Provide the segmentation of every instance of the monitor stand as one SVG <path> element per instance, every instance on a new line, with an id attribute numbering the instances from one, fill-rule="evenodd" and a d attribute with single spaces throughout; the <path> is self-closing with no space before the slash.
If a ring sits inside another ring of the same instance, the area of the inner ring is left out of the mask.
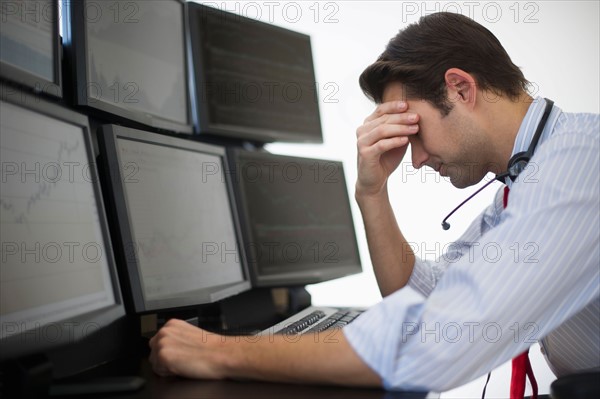
<path id="1" fill-rule="evenodd" d="M 180 319 L 211 332 L 227 335 L 253 335 L 281 321 L 311 305 L 311 297 L 304 287 L 294 287 L 284 289 L 256 288 L 225 299 L 217 303 L 204 305 L 189 309 L 157 314 L 155 331 L 150 334 L 151 336 L 171 318 Z"/>
<path id="2" fill-rule="evenodd" d="M 221 317 L 225 334 L 242 334 L 251 335 L 259 332 L 263 329 L 272 325 L 279 321 L 280 316 L 275 303 L 271 289 L 260 288 L 256 288 L 226 299 L 220 302 Z"/>
<path id="3" fill-rule="evenodd" d="M 48 391 L 50 395 L 65 395 L 102 394 L 134 391 L 140 389 L 145 382 L 139 375 L 138 337 L 140 329 L 139 318 L 131 316 L 125 316 L 78 341 L 49 351 L 46 355 L 52 366 L 53 379 Z"/>
<path id="4" fill-rule="evenodd" d="M 228 298 L 220 303 L 221 316 L 226 333 L 245 332 L 249 334 L 257 333 L 281 321 L 311 305 L 311 297 L 304 287 L 294 287 L 284 289 L 256 288 L 233 297 Z"/>
<path id="5" fill-rule="evenodd" d="M 300 287 L 293 287 L 287 289 L 288 293 L 288 304 L 289 302 L 286 318 L 291 316 L 312 305 L 312 299 L 310 294 L 303 285 Z"/>
<path id="6" fill-rule="evenodd" d="M 41 354 L 36 354 L 10 361 L 3 364 L 0 370 L 0 384 L 2 396 L 24 398 L 43 397 L 47 395 L 50 386 L 52 382 L 53 369 L 52 364 L 47 357 Z"/>
<path id="7" fill-rule="evenodd" d="M 52 363 L 45 355 L 38 354 L 25 357 L 8 363 L 3 367 L 2 376 L 2 394 L 8 397 L 23 398 L 75 395 L 100 394 L 127 392 L 132 392 L 140 389 L 146 383 L 143 378 L 135 376 L 121 376 L 85 377 L 85 373 L 72 379 L 61 381 L 54 381 L 53 376 L 54 367 Z"/>

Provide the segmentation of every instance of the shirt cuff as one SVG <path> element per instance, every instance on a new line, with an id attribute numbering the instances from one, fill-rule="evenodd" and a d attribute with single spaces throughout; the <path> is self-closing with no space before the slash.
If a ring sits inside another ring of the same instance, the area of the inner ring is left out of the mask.
<path id="1" fill-rule="evenodd" d="M 372 307 L 343 329 L 344 335 L 358 356 L 373 370 L 380 376 L 386 389 L 398 389 L 398 381 L 394 381 L 401 346 L 406 340 L 408 336 L 413 334 L 418 321 L 415 310 L 421 307 L 425 300 L 424 296 L 410 287 L 405 287 L 382 299 L 380 303 Z"/>

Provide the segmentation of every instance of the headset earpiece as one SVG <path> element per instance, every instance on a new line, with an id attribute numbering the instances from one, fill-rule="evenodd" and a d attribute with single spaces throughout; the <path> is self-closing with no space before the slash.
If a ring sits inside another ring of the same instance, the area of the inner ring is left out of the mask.
<path id="1" fill-rule="evenodd" d="M 510 159 L 508 165 L 507 170 L 508 178 L 509 176 L 513 182 L 518 176 L 526 167 L 530 159 L 528 152 L 521 152 L 516 154 Z"/>
<path id="2" fill-rule="evenodd" d="M 505 177 L 509 177 L 514 182 L 518 176 L 526 167 L 531 158 L 532 157 L 538 142 L 541 136 L 546 123 L 554 104 L 552 100 L 546 99 L 546 106 L 543 115 L 537 127 L 536 131 L 528 149 L 526 152 L 521 152 L 513 155 L 509 161 L 506 172 L 497 175 L 495 179 L 504 182 Z"/>

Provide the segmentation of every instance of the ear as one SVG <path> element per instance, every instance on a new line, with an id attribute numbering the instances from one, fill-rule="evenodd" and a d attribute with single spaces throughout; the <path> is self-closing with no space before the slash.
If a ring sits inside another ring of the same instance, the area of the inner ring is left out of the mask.
<path id="1" fill-rule="evenodd" d="M 448 98 L 451 103 L 462 103 L 470 108 L 473 108 L 475 104 L 477 91 L 476 80 L 472 75 L 458 68 L 449 68 L 445 74 L 445 81 L 447 89 Z"/>

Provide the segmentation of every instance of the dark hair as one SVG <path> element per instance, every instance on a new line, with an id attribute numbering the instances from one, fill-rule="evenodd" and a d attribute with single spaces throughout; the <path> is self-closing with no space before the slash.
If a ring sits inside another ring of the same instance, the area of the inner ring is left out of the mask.
<path id="1" fill-rule="evenodd" d="M 404 84 L 406 97 L 426 100 L 441 111 L 442 115 L 447 115 L 453 107 L 446 97 L 445 72 L 454 67 L 474 75 L 480 89 L 489 90 L 498 95 L 505 95 L 514 100 L 527 88 L 528 83 L 521 70 L 513 63 L 497 38 L 487 29 L 473 20 L 459 14 L 440 12 L 420 18 L 419 22 L 408 26 L 391 39 L 385 50 L 373 64 L 366 68 L 360 77 L 359 82 L 364 93 L 377 103 L 381 103 L 385 86 L 392 81 Z"/>

